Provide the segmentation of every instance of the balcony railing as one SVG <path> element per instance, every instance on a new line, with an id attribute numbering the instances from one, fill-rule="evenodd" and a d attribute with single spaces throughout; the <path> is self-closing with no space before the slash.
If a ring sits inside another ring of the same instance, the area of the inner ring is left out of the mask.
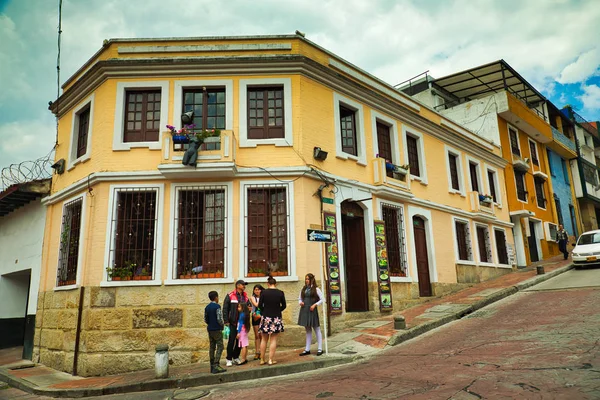
<path id="1" fill-rule="evenodd" d="M 408 171 L 400 173 L 398 172 L 393 172 L 392 177 L 388 176 L 386 168 L 386 160 L 382 158 L 378 157 L 373 160 L 373 181 L 375 185 L 388 185 L 400 187 L 406 189 L 410 189 L 410 172 Z"/>
<path id="2" fill-rule="evenodd" d="M 235 153 L 236 145 L 235 138 L 231 130 L 223 130 L 218 138 L 208 138 L 202 147 L 198 151 L 197 164 L 207 163 L 233 162 Z M 174 146 L 171 135 L 168 131 L 163 134 L 163 163 L 168 164 L 176 164 L 181 162 L 185 153 L 185 149 L 186 145 L 181 146 Z M 204 149 L 208 147 L 207 151 Z"/>
<path id="3" fill-rule="evenodd" d="M 484 196 L 480 196 L 480 193 L 476 191 L 468 192 L 470 201 L 471 209 L 472 212 L 479 213 L 487 214 L 491 216 L 495 215 L 495 205 L 493 200 L 485 200 L 481 198 Z"/>
<path id="4" fill-rule="evenodd" d="M 552 128 L 553 138 L 555 141 L 561 144 L 570 150 L 574 152 L 576 152 L 576 147 L 574 142 L 561 132 L 557 129 L 553 127 L 550 128 Z"/>

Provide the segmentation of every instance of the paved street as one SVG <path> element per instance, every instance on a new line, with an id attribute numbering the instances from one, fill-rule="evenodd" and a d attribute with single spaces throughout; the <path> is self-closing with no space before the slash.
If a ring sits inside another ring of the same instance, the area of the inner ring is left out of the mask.
<path id="1" fill-rule="evenodd" d="M 199 397 L 206 389 L 211 391 L 205 398 L 218 399 L 245 398 L 313 399 L 318 398 L 341 399 L 452 399 L 463 400 L 484 398 L 497 399 L 600 399 L 600 314 L 597 310 L 600 303 L 600 269 L 572 270 L 546 282 L 519 293 L 420 337 L 384 351 L 361 363 L 299 375 L 222 385 L 218 387 L 107 396 L 102 399 L 169 399 L 176 395 L 192 395 L 195 389 Z M 11 389 L 0 391 L 0 398 L 15 399 L 39 398 Z"/>

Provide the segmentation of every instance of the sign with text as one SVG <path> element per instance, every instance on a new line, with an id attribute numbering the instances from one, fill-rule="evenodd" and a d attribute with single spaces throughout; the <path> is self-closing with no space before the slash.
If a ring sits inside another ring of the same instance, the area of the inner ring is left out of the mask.
<path id="1" fill-rule="evenodd" d="M 325 230 L 307 229 L 307 240 L 311 242 L 321 242 L 330 243 L 332 240 L 332 235 L 330 231 Z"/>
<path id="2" fill-rule="evenodd" d="M 326 259 L 328 275 L 328 292 L 330 312 L 333 314 L 342 312 L 341 280 L 339 271 L 338 248 L 336 221 L 335 214 L 330 212 L 323 212 L 325 230 L 329 232 L 331 236 L 331 243 L 326 246 Z"/>
<path id="3" fill-rule="evenodd" d="M 380 311 L 392 311 L 392 295 L 388 264 L 387 247 L 385 233 L 385 226 L 383 221 L 374 221 L 376 258 L 378 275 L 378 281 L 380 300 Z"/>

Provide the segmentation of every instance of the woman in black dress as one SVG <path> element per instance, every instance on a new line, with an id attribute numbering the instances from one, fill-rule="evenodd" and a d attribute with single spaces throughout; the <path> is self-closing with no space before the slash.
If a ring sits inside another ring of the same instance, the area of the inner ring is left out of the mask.
<path id="1" fill-rule="evenodd" d="M 311 272 L 305 276 L 305 285 L 301 291 L 298 299 L 300 307 L 301 307 L 298 320 L 298 324 L 306 328 L 306 343 L 305 350 L 298 355 L 302 356 L 309 355 L 312 341 L 312 331 L 314 328 L 317 339 L 317 356 L 323 355 L 322 346 L 322 337 L 318 312 L 318 306 L 323 303 L 323 298 L 321 290 L 317 286 L 315 277 Z"/>
<path id="2" fill-rule="evenodd" d="M 258 304 L 262 317 L 259 327 L 259 331 L 261 334 L 261 358 L 260 365 L 266 364 L 266 351 L 267 341 L 270 340 L 268 364 L 271 365 L 278 363 L 273 359 L 276 350 L 278 334 L 284 331 L 282 316 L 282 312 L 286 307 L 286 302 L 284 292 L 276 288 L 276 280 L 270 275 L 267 281 L 267 288 L 261 292 Z"/>

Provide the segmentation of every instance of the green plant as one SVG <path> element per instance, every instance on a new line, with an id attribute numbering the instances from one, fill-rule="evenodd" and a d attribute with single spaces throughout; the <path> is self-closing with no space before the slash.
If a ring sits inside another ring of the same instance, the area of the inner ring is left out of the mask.
<path id="1" fill-rule="evenodd" d="M 201 142 L 199 143 L 203 143 L 206 138 L 211 137 L 216 137 L 220 136 L 221 131 L 219 129 L 205 130 L 205 129 L 199 132 L 196 132 L 195 137 Z"/>

